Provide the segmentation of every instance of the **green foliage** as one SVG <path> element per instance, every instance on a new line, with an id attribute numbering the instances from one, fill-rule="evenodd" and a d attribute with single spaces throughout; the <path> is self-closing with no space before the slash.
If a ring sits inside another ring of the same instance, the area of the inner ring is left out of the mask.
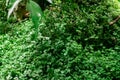
<path id="1" fill-rule="evenodd" d="M 10 30 L 10 26 L 8 22 L 7 21 L 7 17 L 6 19 L 7 15 L 7 8 L 5 4 L 5 0 L 1 0 L 0 3 L 0 7 L 1 5 L 0 10 L 0 34 L 2 34 L 6 33 Z"/>
<path id="2" fill-rule="evenodd" d="M 45 36 L 47 35 L 54 39 L 59 37 L 63 35 L 69 37 L 71 37 L 71 39 L 76 41 L 82 45 L 84 48 L 87 45 L 93 45 L 96 50 L 99 49 L 104 46 L 108 48 L 113 47 L 119 44 L 119 39 L 118 35 L 114 35 L 120 33 L 119 28 L 119 26 L 115 25 L 110 26 L 109 23 L 110 22 L 116 17 L 119 15 L 114 15 L 113 12 L 114 11 L 119 8 L 114 8 L 113 6 L 112 4 L 106 4 L 106 2 L 99 2 L 99 5 L 82 5 L 82 4 L 78 6 L 77 3 L 63 3 L 63 6 L 53 8 L 54 10 L 50 12 L 51 11 L 46 11 L 46 14 L 53 17 L 48 17 L 48 19 L 46 25 L 51 27 L 47 27 L 47 30 L 49 31 L 43 30 L 45 29 L 41 30 Z M 56 24 L 59 24 L 64 25 L 63 30 L 65 30 L 65 32 L 62 31 L 60 32 L 58 27 L 56 27 Z M 116 11 L 115 13 L 120 13 L 120 11 Z M 110 7 L 112 7 L 113 7 L 112 10 Z M 56 32 L 57 33 L 52 33 L 52 32 Z M 52 18 L 53 22 L 51 20 Z M 50 24 L 52 23 L 53 25 Z M 57 30 L 58 28 L 58 32 Z M 48 13 L 50 14 L 47 14 Z M 60 14 L 62 15 L 59 15 Z M 61 33 L 63 34 L 60 34 Z"/>
<path id="3" fill-rule="evenodd" d="M 94 4 L 90 4 L 92 0 L 85 0 L 86 2 L 82 0 L 80 5 L 75 1 L 71 3 L 66 1 L 60 2 L 56 2 L 56 5 L 53 5 L 44 11 L 45 16 L 46 20 L 44 25 L 44 23 L 39 25 L 39 27 L 38 40 L 34 41 L 31 40 L 33 40 L 34 28 L 31 26 L 33 25 L 31 21 L 27 21 L 23 23 L 19 23 L 12 26 L 14 27 L 12 32 L 8 32 L 8 34 L 2 35 L 0 35 L 0 71 L 1 71 L 0 75 L 0 79 L 3 80 L 119 80 L 120 78 L 120 35 L 119 37 L 120 31 L 119 32 L 120 28 L 119 29 L 120 22 L 116 22 L 115 24 L 111 25 L 109 25 L 109 21 L 110 23 L 116 17 L 117 17 L 120 12 L 118 7 L 117 7 L 113 4 L 112 0 L 106 1 L 108 0 L 98 2 L 95 0 Z"/>
<path id="4" fill-rule="evenodd" d="M 106 1 L 104 2 L 99 2 L 99 4 L 96 2 L 95 4 L 91 5 L 90 4 L 86 5 L 82 4 L 78 6 L 78 3 L 63 3 L 61 4 L 63 5 L 50 7 L 50 10 L 46 10 L 45 12 L 46 16 L 46 25 L 41 26 L 40 29 L 41 35 L 44 36 L 38 40 L 38 44 L 36 45 L 37 49 L 36 53 L 30 58 L 32 59 L 31 63 L 36 64 L 35 67 L 39 67 L 41 71 L 37 73 L 41 75 L 38 76 L 36 74 L 36 78 L 32 78 L 34 79 L 38 79 L 42 77 L 42 79 L 47 79 L 74 80 L 79 80 L 83 79 L 92 80 L 113 80 L 120 79 L 120 71 L 119 56 L 120 58 L 119 51 L 119 43 L 120 35 L 119 37 L 120 32 L 119 29 L 120 31 L 119 25 L 118 27 L 119 21 L 118 23 L 111 26 L 109 24 L 114 18 L 118 16 L 117 14 L 113 14 L 113 11 L 117 10 L 115 13 L 120 13 L 120 12 L 116 9 L 120 9 L 118 7 L 114 7 L 113 3 L 106 3 Z M 33 76 L 31 73 L 30 77 Z M 35 69 L 32 70 L 35 71 Z"/>
<path id="5" fill-rule="evenodd" d="M 20 18 L 21 19 L 25 12 L 24 12 L 26 8 L 26 6 L 29 13 L 30 11 L 30 15 L 35 28 L 36 34 L 35 32 L 36 37 L 35 35 L 36 38 L 38 33 L 38 28 L 40 23 L 43 16 L 42 10 L 41 9 L 39 5 L 33 1 L 31 0 L 10 0 L 9 5 L 7 6 L 11 6 L 11 7 L 8 12 L 8 18 L 7 16 L 8 20 L 12 13 L 16 14 L 17 15 L 13 15 L 19 19 Z M 19 17 L 17 17 L 18 14 Z M 23 8 L 24 8 L 25 9 L 21 9 Z M 23 7 L 21 8 L 19 7 Z"/>

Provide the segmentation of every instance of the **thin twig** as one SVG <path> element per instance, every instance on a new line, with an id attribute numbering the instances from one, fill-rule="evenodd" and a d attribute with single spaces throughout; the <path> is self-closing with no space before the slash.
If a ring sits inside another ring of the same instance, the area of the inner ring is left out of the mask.
<path id="1" fill-rule="evenodd" d="M 120 14 L 116 19 L 109 23 L 109 25 L 113 25 L 115 23 L 120 19 Z"/>

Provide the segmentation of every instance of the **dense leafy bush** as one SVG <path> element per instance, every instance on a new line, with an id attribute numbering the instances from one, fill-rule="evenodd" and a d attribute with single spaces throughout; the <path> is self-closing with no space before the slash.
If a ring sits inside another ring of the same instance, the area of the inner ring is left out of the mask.
<path id="1" fill-rule="evenodd" d="M 105 2 L 99 2 L 99 5 L 82 5 L 82 4 L 78 6 L 76 3 L 62 3 L 64 4 L 58 7 L 52 11 L 46 11 L 46 13 L 49 13 L 48 16 L 53 16 L 51 17 L 47 17 L 49 18 L 46 24 L 48 27 L 47 26 L 48 31 L 44 30 L 41 30 L 45 36 L 47 35 L 54 39 L 58 37 L 63 36 L 65 36 L 61 38 L 71 37 L 71 39 L 77 41 L 77 42 L 82 44 L 83 47 L 85 47 L 87 43 L 87 45 L 94 45 L 94 47 L 99 49 L 99 48 L 104 46 L 108 48 L 113 47 L 119 44 L 119 37 L 120 36 L 116 35 L 120 33 L 119 28 L 119 26 L 115 25 L 110 26 L 109 23 L 110 22 L 115 18 L 113 17 L 117 17 L 119 15 L 114 15 L 113 13 L 114 9 L 116 9 L 117 11 L 118 8 L 113 8 L 112 4 L 109 4 L 105 5 Z M 60 27 L 61 31 L 59 30 L 59 26 L 61 26 L 63 27 Z M 108 6 L 112 6 L 112 10 L 110 7 Z M 52 18 L 53 22 L 51 20 Z"/>
<path id="2" fill-rule="evenodd" d="M 37 46 L 36 44 L 37 49 L 36 53 L 31 56 L 32 62 L 36 68 L 39 67 L 41 71 L 37 73 L 39 74 L 39 76 L 35 75 L 37 76 L 33 79 L 40 79 L 42 76 L 42 79 L 50 79 L 57 80 L 55 79 L 66 80 L 79 80 L 83 79 L 92 80 L 109 80 L 120 79 L 120 71 L 119 56 L 120 58 L 118 46 L 119 48 L 119 32 L 119 26 L 116 24 L 112 25 L 109 25 L 109 21 L 110 23 L 114 18 L 118 16 L 117 14 L 113 14 L 112 10 L 113 11 L 118 10 L 118 6 L 116 9 L 112 3 L 107 3 L 103 1 L 104 2 L 97 2 L 91 5 L 92 4 L 82 4 L 78 6 L 78 3 L 63 3 L 62 5 L 58 6 L 50 7 L 50 10 L 46 10 L 45 12 L 47 20 L 46 21 L 46 25 L 41 26 L 40 29 L 41 35 L 45 37 L 39 39 Z M 33 69 L 34 72 L 37 69 Z M 34 75 L 30 75 L 28 76 L 32 76 Z M 88 2 L 85 3 L 89 3 L 89 0 Z"/>
<path id="3" fill-rule="evenodd" d="M 77 0 L 73 1 L 75 2 L 70 2 L 64 1 L 61 3 L 57 2 L 56 5 L 52 5 L 50 8 L 45 10 L 46 19 L 45 23 L 41 24 L 40 23 L 38 40 L 34 41 L 32 41 L 34 32 L 32 25 L 34 25 L 29 21 L 30 22 L 27 21 L 21 24 L 20 23 L 16 25 L 13 29 L 13 31 L 3 36 L 0 36 L 1 40 L 0 41 L 0 79 L 3 80 L 59 80 L 113 80 L 119 80 L 120 78 L 120 48 L 119 43 L 120 45 L 119 27 L 120 23 L 118 22 L 112 25 L 109 25 L 109 21 L 110 22 L 115 19 L 114 18 L 118 16 L 120 12 L 118 7 L 117 7 L 112 2 L 112 0 L 106 1 L 93 0 L 97 2 L 95 2 L 91 4 L 92 0 L 81 0 L 81 2 L 76 2 Z M 28 27 L 25 26 L 30 26 Z"/>

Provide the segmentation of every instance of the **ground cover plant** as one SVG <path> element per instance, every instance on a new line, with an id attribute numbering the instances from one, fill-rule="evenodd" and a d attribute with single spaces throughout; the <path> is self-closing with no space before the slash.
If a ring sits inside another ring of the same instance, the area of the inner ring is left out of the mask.
<path id="1" fill-rule="evenodd" d="M 34 40 L 34 35 L 35 31 L 31 19 L 25 20 L 21 22 L 9 22 L 8 20 L 9 25 L 8 26 L 10 30 L 4 30 L 4 32 L 0 34 L 0 80 L 119 80 L 120 78 L 120 35 L 119 37 L 120 31 L 120 22 L 116 21 L 114 24 L 110 25 L 110 22 L 114 21 L 120 14 L 120 9 L 119 5 L 120 3 L 116 0 L 103 0 L 105 1 L 97 0 L 92 1 L 90 0 L 83 0 L 79 1 L 75 0 L 56 0 L 53 5 L 47 7 L 44 11 L 45 19 L 39 26 L 38 32 L 38 36 L 36 40 Z M 1 24 L 7 20 L 0 20 Z"/>

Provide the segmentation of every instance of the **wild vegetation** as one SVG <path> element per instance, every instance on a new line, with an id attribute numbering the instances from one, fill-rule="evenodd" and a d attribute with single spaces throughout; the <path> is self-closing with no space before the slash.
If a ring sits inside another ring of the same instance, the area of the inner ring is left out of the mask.
<path id="1" fill-rule="evenodd" d="M 38 0 L 39 6 L 43 9 L 38 8 L 38 4 L 34 3 L 35 0 L 31 3 L 29 5 L 28 13 L 30 13 L 31 17 L 19 20 L 15 19 L 14 15 L 12 13 L 9 19 L 7 19 L 8 11 L 12 6 L 5 5 L 7 0 L 1 0 L 0 3 L 1 6 L 0 11 L 0 80 L 119 80 L 120 78 L 120 23 L 119 19 L 120 11 L 120 2 L 117 0 L 60 0 L 53 0 L 52 5 L 45 2 L 41 2 L 46 5 L 41 5 Z M 34 8 L 36 5 L 38 10 L 32 10 L 31 4 L 34 4 Z M 43 18 L 37 15 L 36 12 L 40 13 Z M 26 13 L 21 13 L 20 15 L 24 16 Z M 19 11 L 22 12 L 20 8 Z M 39 21 L 36 19 L 40 19 Z M 32 0 L 27 0 L 30 1 Z M 12 5 L 15 3 L 11 4 Z"/>

